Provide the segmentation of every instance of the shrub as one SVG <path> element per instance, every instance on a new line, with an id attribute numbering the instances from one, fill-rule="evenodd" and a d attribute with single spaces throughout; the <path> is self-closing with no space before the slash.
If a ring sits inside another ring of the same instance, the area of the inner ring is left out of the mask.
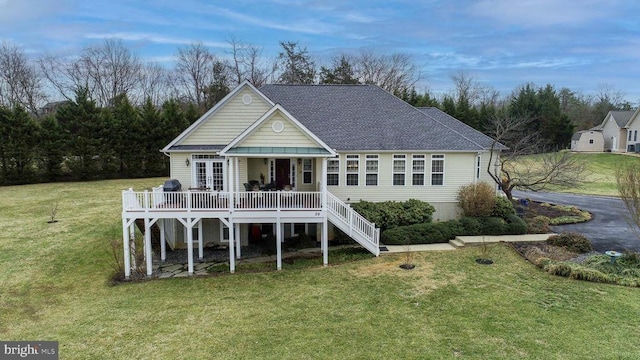
<path id="1" fill-rule="evenodd" d="M 464 216 L 477 217 L 486 217 L 491 215 L 495 205 L 496 197 L 494 188 L 490 185 L 484 182 L 459 187 L 457 199 L 462 210 Z"/>
<path id="2" fill-rule="evenodd" d="M 482 224 L 482 235 L 504 235 L 506 227 L 506 222 L 504 219 L 496 217 L 485 217 L 480 219 Z"/>
<path id="3" fill-rule="evenodd" d="M 514 206 L 512 202 L 508 198 L 501 196 L 495 196 L 495 204 L 492 210 L 491 216 L 506 219 L 511 215 L 515 215 L 516 214 Z"/>
<path id="4" fill-rule="evenodd" d="M 552 245 L 566 248 L 571 251 L 579 253 L 584 253 L 592 251 L 593 249 L 589 240 L 580 234 L 574 233 L 561 233 L 563 234 L 554 235 L 548 238 L 548 243 Z"/>
<path id="5" fill-rule="evenodd" d="M 515 214 L 511 214 L 506 217 L 507 225 L 506 229 L 506 233 L 512 235 L 517 235 L 526 234 L 528 230 L 528 227 L 525 221 L 516 215 Z"/>
<path id="6" fill-rule="evenodd" d="M 630 267 L 635 267 L 640 268 L 640 252 L 625 251 L 618 261 L 623 264 Z"/>
<path id="7" fill-rule="evenodd" d="M 482 235 L 482 230 L 483 226 L 481 222 L 478 218 L 468 217 L 462 217 L 459 221 L 463 228 L 463 233 L 458 235 L 467 235 L 471 236 Z"/>
<path id="8" fill-rule="evenodd" d="M 382 231 L 399 226 L 409 225 L 428 222 L 432 222 L 432 215 L 435 211 L 434 207 L 428 203 L 420 200 L 411 199 L 404 202 L 388 201 L 377 203 L 366 201 L 360 201 L 351 205 L 353 209 L 368 220 L 375 223 Z"/>
<path id="9" fill-rule="evenodd" d="M 460 222 L 455 220 L 437 223 L 428 223 L 416 224 L 405 226 L 401 226 L 385 230 L 381 235 L 381 239 L 384 244 L 391 245 L 419 244 L 444 243 L 452 239 L 461 234 L 464 230 Z"/>
<path id="10" fill-rule="evenodd" d="M 527 232 L 531 234 L 542 234 L 550 232 L 549 223 L 550 219 L 545 216 L 537 216 L 532 219 L 525 220 L 527 225 Z"/>

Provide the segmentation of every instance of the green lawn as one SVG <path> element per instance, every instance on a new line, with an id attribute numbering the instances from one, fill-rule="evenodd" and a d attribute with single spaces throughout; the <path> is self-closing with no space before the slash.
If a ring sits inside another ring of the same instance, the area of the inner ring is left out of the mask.
<path id="1" fill-rule="evenodd" d="M 640 289 L 576 281 L 545 274 L 518 256 L 512 249 L 501 243 L 490 248 L 489 255 L 496 263 L 485 267 L 474 262 L 480 248 L 414 254 L 417 269 L 409 272 L 398 268 L 403 255 L 379 257 L 325 268 L 320 266 L 276 272 L 238 274 L 201 278 L 159 280 L 110 286 L 111 267 L 110 240 L 120 239 L 121 189 L 132 187 L 139 189 L 161 184 L 161 178 L 4 187 L 0 189 L 0 340 L 58 340 L 62 359 L 502 359 L 507 358 L 556 359 L 635 359 L 640 353 Z M 59 202 L 58 224 L 47 224 L 50 205 Z"/>
<path id="2" fill-rule="evenodd" d="M 583 194 L 609 196 L 618 196 L 615 174 L 616 169 L 622 165 L 634 162 L 640 162 L 640 157 L 611 153 L 575 153 L 574 156 L 587 163 L 587 175 L 584 182 L 580 186 L 573 188 L 562 188 L 550 186 L 544 191 L 550 191 Z"/>

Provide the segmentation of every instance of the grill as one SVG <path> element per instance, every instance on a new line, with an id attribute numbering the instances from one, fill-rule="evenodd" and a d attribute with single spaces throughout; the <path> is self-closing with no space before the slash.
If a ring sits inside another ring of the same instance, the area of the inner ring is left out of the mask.
<path id="1" fill-rule="evenodd" d="M 166 180 L 163 186 L 163 191 L 166 192 L 176 192 L 181 190 L 181 183 L 176 179 L 168 179 L 170 180 Z"/>

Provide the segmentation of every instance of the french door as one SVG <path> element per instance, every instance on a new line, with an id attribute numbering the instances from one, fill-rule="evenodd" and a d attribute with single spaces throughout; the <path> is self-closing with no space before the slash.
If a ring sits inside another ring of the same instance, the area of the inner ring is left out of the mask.
<path id="1" fill-rule="evenodd" d="M 204 189 L 212 191 L 222 191 L 227 188 L 226 185 L 226 175 L 224 159 L 208 158 L 198 157 L 196 159 L 194 155 L 193 164 L 192 182 L 191 186 L 195 188 Z"/>

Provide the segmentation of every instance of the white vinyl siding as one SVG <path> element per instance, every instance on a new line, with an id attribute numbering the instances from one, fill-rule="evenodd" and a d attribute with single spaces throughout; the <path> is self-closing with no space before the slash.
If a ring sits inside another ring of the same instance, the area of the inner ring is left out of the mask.
<path id="1" fill-rule="evenodd" d="M 393 180 L 393 185 L 398 186 L 405 186 L 406 168 L 406 155 L 401 155 L 395 154 L 397 155 L 393 155 L 393 174 L 392 172 Z"/>
<path id="2" fill-rule="evenodd" d="M 247 88 L 239 92 L 215 113 L 208 118 L 194 131 L 187 137 L 177 144 L 181 145 L 201 145 L 205 144 L 224 145 L 229 143 L 271 108 L 258 94 Z M 242 101 L 243 95 L 249 95 L 253 98 L 251 104 L 245 105 Z"/>
<path id="3" fill-rule="evenodd" d="M 353 154 L 347 154 L 346 157 L 346 186 L 359 186 L 359 155 Z"/>
<path id="4" fill-rule="evenodd" d="M 437 186 L 444 185 L 444 155 L 438 154 L 431 156 L 431 185 Z"/>
<path id="5" fill-rule="evenodd" d="M 412 185 L 416 186 L 420 186 L 425 185 L 426 162 L 425 155 L 412 155 Z"/>
<path id="6" fill-rule="evenodd" d="M 378 184 L 379 159 L 379 156 L 374 154 L 369 154 L 371 155 L 366 155 L 365 159 L 365 169 L 366 173 L 365 184 L 367 186 L 377 186 Z"/>
<path id="7" fill-rule="evenodd" d="M 305 147 L 316 148 L 321 147 L 299 128 L 283 116 L 280 112 L 276 111 L 270 118 L 265 121 L 246 138 L 236 145 L 240 147 L 271 147 L 275 146 L 282 147 Z M 282 131 L 278 132 L 274 131 L 274 122 L 280 122 L 284 127 Z"/>

